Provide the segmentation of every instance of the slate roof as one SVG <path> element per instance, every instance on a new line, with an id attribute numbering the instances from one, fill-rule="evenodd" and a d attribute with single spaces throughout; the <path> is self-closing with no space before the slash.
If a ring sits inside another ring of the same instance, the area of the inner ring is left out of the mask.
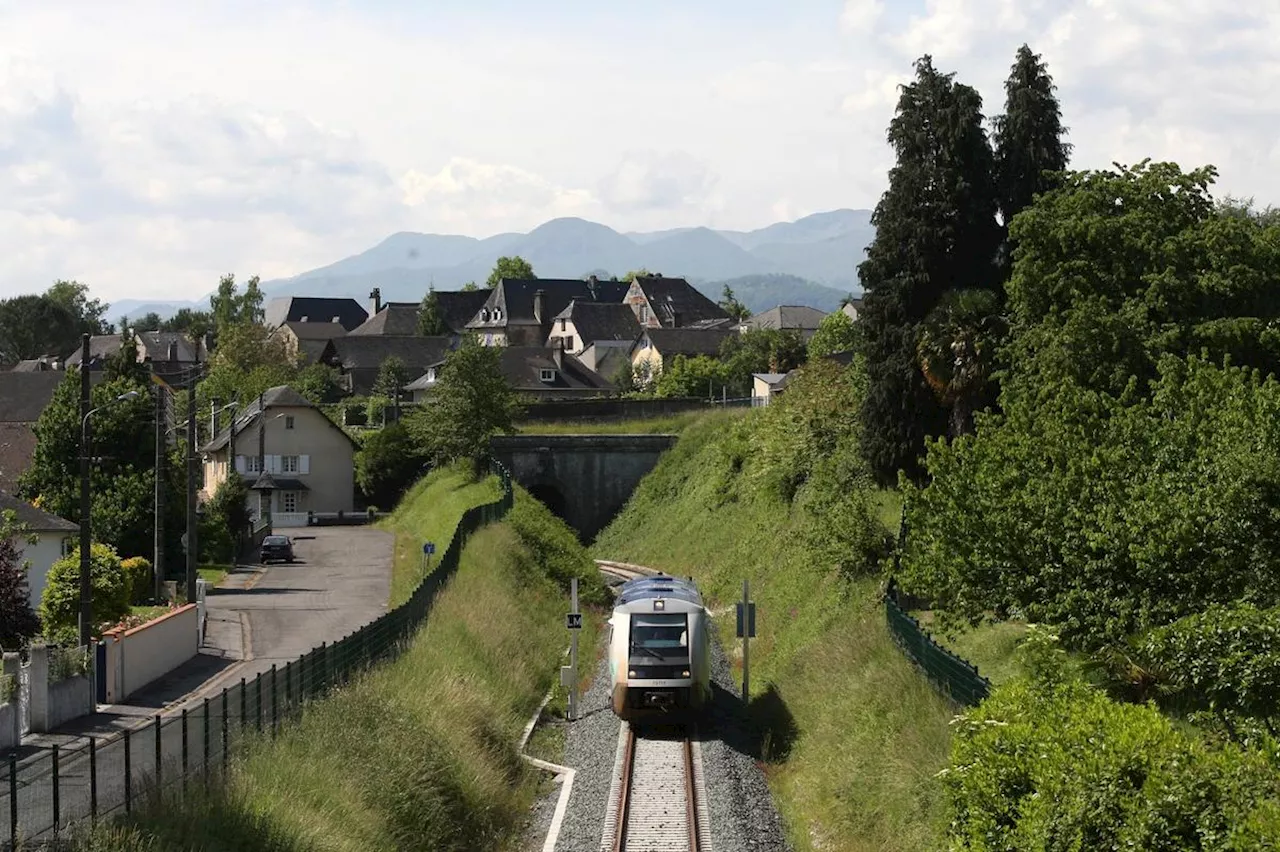
<path id="1" fill-rule="evenodd" d="M 514 390 L 543 391 L 558 389 L 565 390 L 592 389 L 606 392 L 616 389 L 607 379 L 588 368 L 575 356 L 564 353 L 558 365 L 552 350 L 543 347 L 513 346 L 499 347 L 501 369 L 509 384 Z M 425 381 L 425 374 L 406 387 L 411 390 L 424 390 L 432 386 Z M 543 369 L 556 370 L 556 381 L 543 383 L 540 376 Z M 444 364 L 444 358 L 427 366 L 438 368 Z"/>
<path id="2" fill-rule="evenodd" d="M 20 423 L 2 422 L 0 426 L 0 490 L 16 492 L 19 484 L 19 478 L 30 466 L 33 459 L 36 446 L 36 436 L 31 423 Z"/>
<path id="3" fill-rule="evenodd" d="M 641 336 L 647 335 L 651 344 L 664 359 L 676 355 L 696 356 L 701 355 L 718 356 L 722 342 L 734 331 L 726 328 L 704 329 L 674 328 L 649 328 L 644 330 Z"/>
<path id="4" fill-rule="evenodd" d="M 117 334 L 97 335 L 90 337 L 90 356 L 91 364 L 104 359 L 118 353 L 121 347 L 121 335 Z M 65 358 L 65 364 L 68 368 L 78 366 L 81 362 L 81 347 L 78 343 L 74 350 Z"/>
<path id="5" fill-rule="evenodd" d="M 55 359 L 43 358 L 21 360 L 15 365 L 10 368 L 12 372 L 50 372 L 54 370 L 53 363 Z"/>
<path id="6" fill-rule="evenodd" d="M 796 306 L 780 305 L 751 317 L 746 323 L 749 328 L 758 329 L 785 329 L 805 331 L 816 330 L 827 313 L 808 306 Z"/>
<path id="7" fill-rule="evenodd" d="M 731 319 L 719 305 L 697 290 L 683 278 L 653 277 L 637 277 L 635 281 L 647 298 L 650 307 L 665 327 L 685 327 L 701 321 Z"/>
<path id="8" fill-rule="evenodd" d="M 534 324 L 534 294 L 540 290 L 544 292 L 544 307 L 543 320 L 546 324 L 567 307 L 570 301 L 613 302 L 621 303 L 629 287 L 628 283 L 613 281 L 587 281 L 578 279 L 503 279 L 490 293 L 482 309 L 502 308 L 502 316 L 498 319 L 482 320 L 478 315 L 467 324 L 467 328 L 480 329 L 504 328 L 509 324 Z"/>
<path id="9" fill-rule="evenodd" d="M 356 299 L 292 296 L 271 298 L 264 311 L 264 323 L 269 326 L 278 326 L 288 322 L 306 321 L 311 322 L 332 322 L 335 318 L 348 331 L 353 330 L 368 319 L 368 312 Z"/>
<path id="10" fill-rule="evenodd" d="M 176 344 L 176 361 L 192 363 L 207 360 L 203 345 L 182 333 L 174 332 L 144 331 L 136 334 L 141 355 L 155 361 L 169 361 L 169 344 Z"/>
<path id="11" fill-rule="evenodd" d="M 624 303 L 597 303 L 572 300 L 567 307 L 556 315 L 554 319 L 566 319 L 573 323 L 578 335 L 582 339 L 584 347 L 597 340 L 634 340 L 641 329 L 632 308 Z M 558 323 L 551 328 L 553 335 L 558 331 Z"/>
<path id="12" fill-rule="evenodd" d="M 0 491 L 0 512 L 11 511 L 16 515 L 18 521 L 25 525 L 33 532 L 78 532 L 79 528 L 77 524 L 46 512 L 27 502 L 12 496 L 4 491 Z"/>
<path id="13" fill-rule="evenodd" d="M 420 304 L 415 302 L 389 302 L 379 311 L 349 333 L 353 335 L 399 335 L 404 336 L 416 334 Z"/>
<path id="14" fill-rule="evenodd" d="M 51 400 L 58 386 L 68 374 L 63 371 L 49 372 L 0 372 L 0 422 L 34 423 Z M 91 383 L 96 384 L 102 380 L 102 373 L 91 376 Z"/>
<path id="15" fill-rule="evenodd" d="M 228 444 L 233 426 L 237 436 L 250 426 L 256 424 L 258 417 L 264 408 L 268 410 L 275 408 L 315 408 L 313 404 L 292 388 L 283 385 L 271 388 L 263 393 L 260 407 L 258 398 L 254 398 L 241 408 L 234 409 L 234 421 L 221 430 L 217 436 L 199 448 L 202 453 L 216 451 Z"/>
<path id="16" fill-rule="evenodd" d="M 431 364 L 443 359 L 445 353 L 453 347 L 453 338 L 443 336 L 395 335 L 350 335 L 328 341 L 323 361 L 345 369 L 378 369 L 384 361 L 393 356 L 399 357 L 411 370 L 424 369 Z"/>
<path id="17" fill-rule="evenodd" d="M 319 340 L 326 341 L 335 337 L 345 336 L 348 332 L 340 323 L 328 322 L 313 322 L 290 321 L 283 324 L 300 340 Z"/>
<path id="18" fill-rule="evenodd" d="M 487 287 L 472 291 L 437 291 L 440 308 L 446 323 L 455 334 L 465 333 L 468 324 L 486 302 L 490 294 Z"/>

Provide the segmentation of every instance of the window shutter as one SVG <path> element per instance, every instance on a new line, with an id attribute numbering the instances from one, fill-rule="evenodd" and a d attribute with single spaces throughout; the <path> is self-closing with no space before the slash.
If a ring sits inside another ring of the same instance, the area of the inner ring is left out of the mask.
<path id="1" fill-rule="evenodd" d="M 277 454 L 271 454 L 267 456 L 267 463 L 269 472 L 273 474 L 277 474 L 281 472 L 281 467 L 280 456 Z"/>
<path id="2" fill-rule="evenodd" d="M 299 455 L 299 467 L 298 474 L 309 474 L 309 455 Z"/>
<path id="3" fill-rule="evenodd" d="M 235 468 L 237 472 L 242 474 L 246 472 L 245 456 L 241 455 L 237 455 L 235 458 Z"/>

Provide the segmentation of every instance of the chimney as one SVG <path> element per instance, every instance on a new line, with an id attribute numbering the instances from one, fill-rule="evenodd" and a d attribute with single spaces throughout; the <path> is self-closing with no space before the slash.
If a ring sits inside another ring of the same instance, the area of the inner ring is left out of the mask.
<path id="1" fill-rule="evenodd" d="M 564 347 L 562 338 L 557 338 L 557 344 L 552 349 L 552 357 L 558 370 L 563 368 L 563 349 Z"/>
<path id="2" fill-rule="evenodd" d="M 176 340 L 171 340 L 168 345 L 168 361 L 173 362 L 178 360 L 178 348 Z"/>
<path id="3" fill-rule="evenodd" d="M 673 328 L 680 328 L 679 319 L 679 313 L 673 304 L 670 308 L 671 319 Z"/>
<path id="4" fill-rule="evenodd" d="M 535 321 L 541 324 L 543 319 L 545 300 L 545 292 L 542 288 L 534 292 L 533 301 L 533 312 Z"/>
<path id="5" fill-rule="evenodd" d="M 370 293 L 371 307 L 372 309 L 369 315 L 375 315 L 380 312 L 382 308 L 380 287 L 374 287 Z"/>

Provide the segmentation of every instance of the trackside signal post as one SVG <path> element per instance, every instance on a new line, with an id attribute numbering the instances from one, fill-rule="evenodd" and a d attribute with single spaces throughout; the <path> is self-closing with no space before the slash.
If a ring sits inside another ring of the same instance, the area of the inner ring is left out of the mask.
<path id="1" fill-rule="evenodd" d="M 577 708 L 577 673 L 578 639 L 582 626 L 582 615 L 579 610 L 578 595 L 578 578 L 571 578 L 571 610 L 566 616 L 566 626 L 571 635 L 570 665 L 561 667 L 561 685 L 569 688 L 567 708 L 567 718 L 571 721 L 575 719 Z"/>
<path id="2" fill-rule="evenodd" d="M 431 557 L 435 551 L 435 544 L 432 542 L 424 542 L 422 548 L 423 560 L 422 572 L 425 576 L 429 571 Z"/>
<path id="3" fill-rule="evenodd" d="M 737 604 L 737 636 L 743 640 L 743 675 L 742 698 L 744 702 L 749 702 L 749 638 L 756 636 L 755 625 L 755 602 L 750 600 L 749 589 L 749 581 L 744 578 L 743 583 L 743 597 L 741 602 Z"/>

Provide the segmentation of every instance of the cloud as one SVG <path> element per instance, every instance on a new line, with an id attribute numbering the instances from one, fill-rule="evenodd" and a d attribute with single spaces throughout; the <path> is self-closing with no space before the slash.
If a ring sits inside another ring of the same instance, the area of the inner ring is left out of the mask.
<path id="1" fill-rule="evenodd" d="M 482 163 L 466 157 L 454 157 L 435 174 L 427 174 L 411 168 L 399 180 L 403 203 L 412 208 L 428 206 L 434 221 L 470 232 L 478 227 L 499 230 L 518 227 L 530 227 L 546 218 L 598 214 L 600 209 L 596 200 L 585 190 L 562 187 L 539 175 L 512 165 Z"/>
<path id="2" fill-rule="evenodd" d="M 682 212 L 687 209 L 702 209 L 709 203 L 717 181 L 708 164 L 684 151 L 677 150 L 661 152 L 649 150 L 627 152 L 617 167 L 600 182 L 601 197 L 612 207 L 622 211 L 645 211 L 660 210 Z"/>
<path id="3" fill-rule="evenodd" d="M 857 33 L 871 31 L 884 12 L 884 0 L 846 0 L 840 19 L 841 26 L 847 31 Z"/>

